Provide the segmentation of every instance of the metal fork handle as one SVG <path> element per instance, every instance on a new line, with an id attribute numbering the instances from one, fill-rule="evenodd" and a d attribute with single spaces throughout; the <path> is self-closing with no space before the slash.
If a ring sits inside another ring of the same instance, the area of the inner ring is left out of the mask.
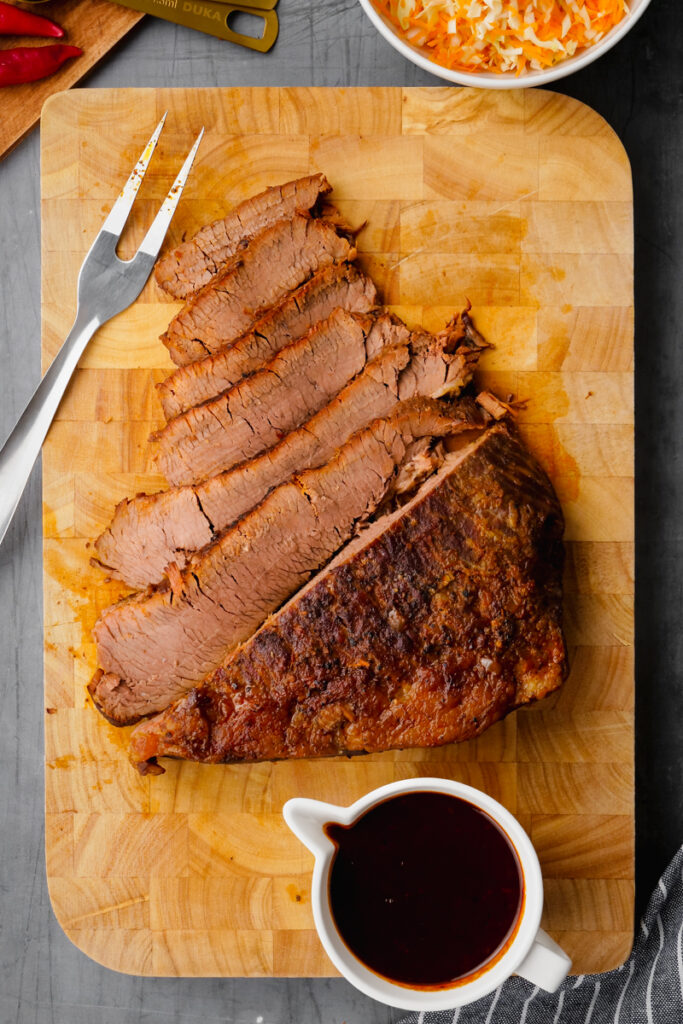
<path id="1" fill-rule="evenodd" d="M 4 538 L 30 476 L 34 464 L 74 371 L 87 344 L 101 323 L 97 317 L 84 315 L 79 310 L 72 328 L 54 360 L 36 389 L 0 452 L 0 544 Z"/>

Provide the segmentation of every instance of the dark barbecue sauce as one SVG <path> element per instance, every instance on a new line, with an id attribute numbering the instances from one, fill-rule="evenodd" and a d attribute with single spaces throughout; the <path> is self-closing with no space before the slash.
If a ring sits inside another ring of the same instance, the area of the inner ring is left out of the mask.
<path id="1" fill-rule="evenodd" d="M 450 986 L 476 972 L 503 950 L 516 931 L 522 903 L 522 877 L 518 857 L 509 839 L 489 816 L 463 799 L 432 791 L 416 791 L 388 799 L 371 808 L 350 826 L 328 823 L 324 831 L 337 847 L 330 875 L 329 892 L 330 907 L 339 932 L 350 951 L 371 970 L 394 982 L 411 987 L 438 988 Z"/>

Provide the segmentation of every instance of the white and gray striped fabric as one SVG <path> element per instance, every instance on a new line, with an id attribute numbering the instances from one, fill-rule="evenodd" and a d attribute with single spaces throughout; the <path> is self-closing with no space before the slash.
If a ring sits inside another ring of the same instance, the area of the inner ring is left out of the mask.
<path id="1" fill-rule="evenodd" d="M 412 1014 L 402 1019 L 398 1024 L 592 1024 L 683 1024 L 683 846 L 674 858 L 652 895 L 636 936 L 632 954 L 623 966 L 609 973 L 570 977 L 556 993 L 548 994 L 518 977 L 511 978 L 491 995 L 456 1011 Z"/>

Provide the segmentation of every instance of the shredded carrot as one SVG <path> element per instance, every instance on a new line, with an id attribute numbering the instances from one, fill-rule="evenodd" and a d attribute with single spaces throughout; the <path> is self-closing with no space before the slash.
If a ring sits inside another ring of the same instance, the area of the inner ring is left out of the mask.
<path id="1" fill-rule="evenodd" d="M 373 0 L 374 4 L 412 45 L 425 48 L 435 62 L 453 70 L 521 73 L 528 70 L 544 70 L 598 42 L 629 13 L 627 0 Z"/>

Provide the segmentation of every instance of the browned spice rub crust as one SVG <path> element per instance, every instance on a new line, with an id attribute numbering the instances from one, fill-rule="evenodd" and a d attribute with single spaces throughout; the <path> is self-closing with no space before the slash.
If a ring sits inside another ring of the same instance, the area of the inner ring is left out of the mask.
<path id="1" fill-rule="evenodd" d="M 244 644 L 209 679 L 165 711 L 134 729 L 131 744 L 132 759 L 141 772 L 160 772 L 157 757 L 168 756 L 213 763 L 322 756 L 441 745 L 475 737 L 513 709 L 544 696 L 561 685 L 568 669 L 562 627 L 563 517 L 549 479 L 516 437 L 500 424 L 490 429 L 458 465 L 454 455 L 406 507 L 369 528 Z"/>

